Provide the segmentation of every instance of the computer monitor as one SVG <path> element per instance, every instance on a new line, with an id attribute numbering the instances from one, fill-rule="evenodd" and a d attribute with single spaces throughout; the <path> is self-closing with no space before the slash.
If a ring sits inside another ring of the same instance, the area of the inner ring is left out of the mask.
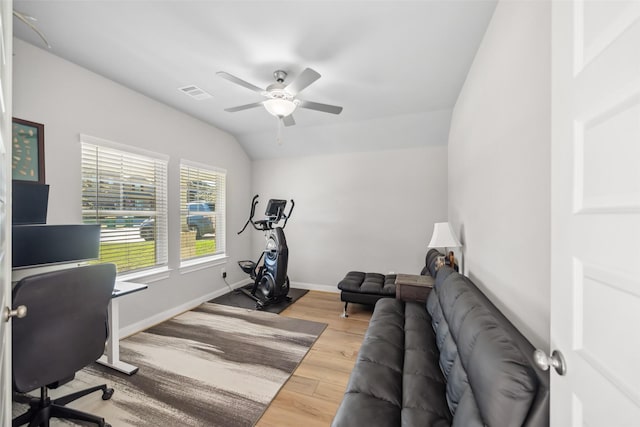
<path id="1" fill-rule="evenodd" d="M 61 225 L 12 225 L 12 267 L 16 268 L 94 259 L 99 258 L 100 236 L 100 225 L 96 224 Z"/>
<path id="2" fill-rule="evenodd" d="M 265 213 L 266 216 L 271 219 L 275 222 L 279 221 L 283 216 L 287 201 L 280 199 L 270 199 L 267 206 Z"/>
<path id="3" fill-rule="evenodd" d="M 14 225 L 33 224 L 46 224 L 49 190 L 49 185 L 31 182 L 14 180 L 12 187 L 12 222 Z"/>

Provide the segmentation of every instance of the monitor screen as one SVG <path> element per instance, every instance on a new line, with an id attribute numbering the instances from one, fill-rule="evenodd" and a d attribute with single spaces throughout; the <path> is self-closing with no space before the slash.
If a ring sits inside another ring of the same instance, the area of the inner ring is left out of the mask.
<path id="1" fill-rule="evenodd" d="M 286 206 L 287 201 L 280 199 L 270 199 L 266 208 L 265 215 L 270 218 L 277 218 L 276 221 L 280 219 L 283 213 Z"/>
<path id="2" fill-rule="evenodd" d="M 14 180 L 12 187 L 12 222 L 14 225 L 29 224 L 46 224 L 49 189 L 49 185 L 31 182 Z"/>
<path id="3" fill-rule="evenodd" d="M 100 226 L 96 224 L 81 224 L 77 225 L 13 225 L 12 230 L 12 268 L 94 259 L 99 258 L 100 232 Z"/>

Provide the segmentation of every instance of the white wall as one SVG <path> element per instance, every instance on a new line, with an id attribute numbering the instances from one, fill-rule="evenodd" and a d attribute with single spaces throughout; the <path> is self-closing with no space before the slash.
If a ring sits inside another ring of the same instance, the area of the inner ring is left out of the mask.
<path id="1" fill-rule="evenodd" d="M 48 224 L 81 223 L 81 179 L 79 134 L 81 133 L 169 155 L 169 246 L 171 271 L 168 278 L 151 283 L 148 290 L 122 299 L 121 306 L 121 325 L 125 327 L 185 304 L 192 304 L 208 295 L 225 289 L 218 266 L 192 272 L 179 272 L 179 163 L 182 158 L 227 169 L 227 251 L 230 256 L 227 266 L 228 280 L 231 284 L 246 278 L 236 265 L 236 261 L 250 256 L 250 239 L 245 236 L 237 237 L 233 231 L 240 228 L 250 196 L 251 162 L 244 151 L 232 136 L 213 127 L 33 46 L 14 38 L 14 66 L 13 111 L 15 117 L 45 124 L 45 138 L 46 181 L 50 186 Z"/>
<path id="2" fill-rule="evenodd" d="M 447 220 L 447 147 L 436 146 L 364 153 L 357 153 L 287 159 L 254 161 L 252 188 L 261 197 L 257 213 L 262 216 L 269 198 L 295 199 L 296 207 L 285 231 L 289 248 L 289 277 L 294 285 L 319 285 L 335 291 L 338 282 L 350 270 L 418 273 L 422 268 L 434 222 Z M 253 231 L 255 257 L 264 247 L 264 239 L 260 233 Z M 403 134 L 397 133 L 396 138 L 401 139 Z"/>
<path id="3" fill-rule="evenodd" d="M 452 112 L 451 108 L 431 111 L 382 117 L 364 120 L 330 123 L 317 126 L 303 126 L 299 125 L 282 128 L 282 145 L 275 144 L 277 134 L 274 128 L 264 132 L 241 134 L 237 137 L 252 155 L 252 159 L 264 159 L 288 157 L 302 157 L 309 156 L 310 146 L 315 155 L 326 155 L 376 151 L 394 149 L 418 148 L 426 145 L 437 146 L 446 145 Z"/>
<path id="4" fill-rule="evenodd" d="M 494 302 L 534 344 L 546 348 L 549 341 L 550 271 L 550 2 L 502 2 L 498 4 L 454 109 L 449 137 L 449 219 L 464 245 L 465 271 L 488 295 Z"/>

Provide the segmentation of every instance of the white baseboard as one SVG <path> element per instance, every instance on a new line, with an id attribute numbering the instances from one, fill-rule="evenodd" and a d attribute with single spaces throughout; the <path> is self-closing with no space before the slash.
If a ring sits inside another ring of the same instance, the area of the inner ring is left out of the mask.
<path id="1" fill-rule="evenodd" d="M 336 286 L 326 285 L 314 284 L 299 282 L 291 282 L 291 287 L 294 288 L 304 289 L 335 293 L 339 293 L 340 291 Z"/>
<path id="2" fill-rule="evenodd" d="M 142 331 L 192 309 L 207 301 L 222 295 L 228 292 L 228 288 L 225 287 L 204 295 L 180 305 L 127 326 L 120 329 L 120 335 L 121 339 L 125 338 L 138 332 Z M 230 285 L 233 290 L 252 282 L 246 278 Z"/>

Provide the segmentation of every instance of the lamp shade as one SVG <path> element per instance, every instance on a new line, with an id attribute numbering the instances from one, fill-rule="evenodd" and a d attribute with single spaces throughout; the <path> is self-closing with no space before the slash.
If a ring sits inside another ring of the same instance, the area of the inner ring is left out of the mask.
<path id="1" fill-rule="evenodd" d="M 428 247 L 433 248 L 462 247 L 461 243 L 455 237 L 448 222 L 443 222 L 441 223 L 435 223 L 432 237 Z"/>
<path id="2" fill-rule="evenodd" d="M 297 105 L 292 101 L 284 99 L 275 98 L 263 102 L 264 107 L 269 113 L 275 116 L 280 118 L 288 116 L 295 110 Z"/>

